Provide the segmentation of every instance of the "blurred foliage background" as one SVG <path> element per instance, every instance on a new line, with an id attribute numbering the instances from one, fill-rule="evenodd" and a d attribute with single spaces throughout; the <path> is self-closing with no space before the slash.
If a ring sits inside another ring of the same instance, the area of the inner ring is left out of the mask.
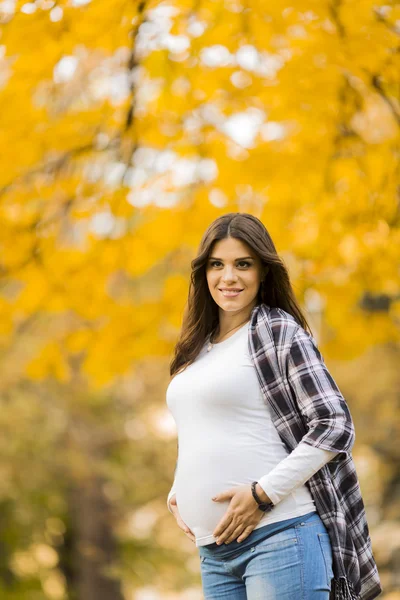
<path id="1" fill-rule="evenodd" d="M 201 600 L 198 552 L 165 507 L 176 461 L 176 429 L 165 402 L 172 351 L 178 335 L 189 282 L 190 264 L 205 228 L 221 213 L 250 211 L 264 222 L 289 270 L 295 292 L 312 325 L 327 364 L 348 401 L 356 426 L 354 453 L 385 600 L 400 599 L 400 372 L 400 263 L 400 142 L 400 4 L 390 0 L 310 0 L 268 3 L 244 0 L 39 0 L 28 2 L 1 0 L 0 5 L 0 404 L 0 597 L 9 600 Z"/>

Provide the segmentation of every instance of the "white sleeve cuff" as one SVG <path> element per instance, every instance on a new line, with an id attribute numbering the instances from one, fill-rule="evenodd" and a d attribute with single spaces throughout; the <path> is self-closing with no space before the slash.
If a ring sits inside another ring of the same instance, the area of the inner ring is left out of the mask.
<path id="1" fill-rule="evenodd" d="M 303 484 L 338 453 L 313 446 L 306 442 L 300 442 L 296 448 L 271 471 L 257 480 L 259 484 L 274 504 L 275 505 L 292 492 L 298 487 Z"/>
<path id="2" fill-rule="evenodd" d="M 268 479 L 268 475 L 267 475 L 265 476 L 264 476 L 258 480 L 259 485 L 263 488 L 264 492 L 268 495 L 269 498 L 273 503 L 275 506 L 282 498 L 277 495 L 274 491 Z"/>

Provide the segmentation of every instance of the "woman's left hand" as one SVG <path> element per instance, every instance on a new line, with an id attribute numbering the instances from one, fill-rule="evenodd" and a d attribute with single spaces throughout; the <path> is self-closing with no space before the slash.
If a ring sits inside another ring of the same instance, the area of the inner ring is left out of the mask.
<path id="1" fill-rule="evenodd" d="M 256 501 L 253 497 L 250 485 L 246 484 L 223 491 L 212 498 L 215 501 L 219 502 L 231 500 L 227 511 L 213 532 L 213 536 L 217 538 L 217 544 L 229 543 L 236 539 L 240 542 L 247 538 L 261 519 L 264 513 L 259 509 Z M 259 495 L 260 486 L 257 485 L 256 490 L 261 500 L 265 502 L 271 502 L 264 490 Z"/>

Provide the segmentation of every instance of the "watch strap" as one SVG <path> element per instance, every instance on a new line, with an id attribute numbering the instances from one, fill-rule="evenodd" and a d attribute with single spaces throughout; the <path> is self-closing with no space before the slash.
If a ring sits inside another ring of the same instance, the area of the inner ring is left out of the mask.
<path id="1" fill-rule="evenodd" d="M 267 512 L 271 510 L 274 506 L 273 502 L 264 503 L 259 497 L 255 489 L 258 482 L 257 481 L 253 481 L 251 485 L 251 488 L 253 497 L 257 503 L 258 504 L 258 508 L 264 512 Z"/>

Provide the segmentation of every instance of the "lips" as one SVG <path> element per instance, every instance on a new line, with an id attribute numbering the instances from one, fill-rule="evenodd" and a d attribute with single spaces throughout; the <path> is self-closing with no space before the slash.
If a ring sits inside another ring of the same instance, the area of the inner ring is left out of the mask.
<path id="1" fill-rule="evenodd" d="M 235 297 L 239 295 L 242 290 L 238 289 L 219 289 L 219 290 L 224 296 L 225 297 Z"/>

